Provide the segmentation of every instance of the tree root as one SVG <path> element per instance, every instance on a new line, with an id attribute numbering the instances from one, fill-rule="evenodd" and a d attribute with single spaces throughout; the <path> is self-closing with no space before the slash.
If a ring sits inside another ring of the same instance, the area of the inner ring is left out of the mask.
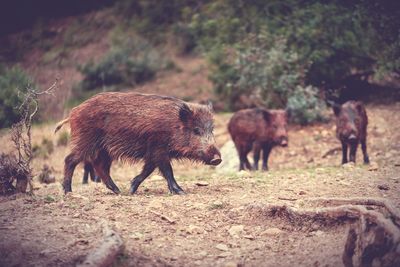
<path id="1" fill-rule="evenodd" d="M 299 209 L 285 205 L 272 205 L 254 204 L 248 207 L 251 210 L 255 210 L 269 217 L 278 217 L 286 220 L 293 224 L 313 223 L 315 222 L 322 223 L 326 225 L 337 223 L 343 224 L 350 223 L 345 246 L 342 258 L 343 262 L 346 267 L 360 266 L 364 267 L 373 266 L 400 266 L 400 241 L 399 212 L 388 200 L 382 199 L 355 198 L 349 199 L 335 198 L 331 199 L 319 198 L 305 200 L 308 201 L 340 206 L 318 208 L 316 209 Z M 384 207 L 389 214 L 388 219 L 380 212 L 373 210 L 369 210 L 363 205 Z"/>
<path id="2" fill-rule="evenodd" d="M 118 233 L 111 229 L 111 228 L 108 224 L 104 222 L 103 225 L 103 240 L 101 244 L 90 253 L 87 256 L 85 260 L 82 264 L 78 264 L 77 267 L 104 267 L 111 266 L 117 256 L 122 252 L 124 245 L 122 239 Z"/>

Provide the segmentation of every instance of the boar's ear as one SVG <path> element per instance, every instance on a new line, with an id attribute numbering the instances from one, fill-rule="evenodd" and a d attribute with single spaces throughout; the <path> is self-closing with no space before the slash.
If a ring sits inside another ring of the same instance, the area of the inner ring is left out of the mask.
<path id="1" fill-rule="evenodd" d="M 363 111 L 363 106 L 362 102 L 358 101 L 356 103 L 356 108 L 359 113 L 362 113 Z"/>
<path id="2" fill-rule="evenodd" d="M 206 105 L 210 111 L 210 112 L 214 112 L 214 110 L 213 105 L 211 100 L 208 100 L 206 103 Z"/>
<path id="3" fill-rule="evenodd" d="M 329 100 L 325 101 L 327 102 L 328 106 L 331 106 L 334 112 L 335 116 L 338 116 L 341 110 L 341 105 L 336 103 L 336 102 Z"/>
<path id="4" fill-rule="evenodd" d="M 180 108 L 179 113 L 179 117 L 182 122 L 187 123 L 193 115 L 193 113 L 192 111 L 187 104 L 184 103 Z"/>
<path id="5" fill-rule="evenodd" d="M 267 110 L 262 110 L 263 115 L 264 119 L 266 122 L 270 122 L 272 118 L 272 114 Z"/>

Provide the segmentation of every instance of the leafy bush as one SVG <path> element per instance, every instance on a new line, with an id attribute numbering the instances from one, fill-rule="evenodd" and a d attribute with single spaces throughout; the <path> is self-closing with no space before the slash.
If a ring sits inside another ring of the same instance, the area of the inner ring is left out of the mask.
<path id="1" fill-rule="evenodd" d="M 129 38 L 122 41 L 112 48 L 99 63 L 90 62 L 82 67 L 78 68 L 85 77 L 78 87 L 82 91 L 89 91 L 101 88 L 104 90 L 115 90 L 122 86 L 133 86 L 150 80 L 155 77 L 156 72 L 166 67 L 168 62 L 147 42 L 137 37 L 135 38 Z"/>
<path id="2" fill-rule="evenodd" d="M 210 59 L 213 64 L 214 70 L 210 77 L 216 87 L 216 93 L 223 99 L 229 99 L 229 108 L 234 109 L 237 107 L 244 108 L 235 102 L 242 100 L 243 95 L 253 97 L 262 101 L 256 104 L 272 108 L 290 108 L 292 115 L 292 120 L 297 123 L 306 124 L 322 119 L 322 112 L 324 109 L 323 101 L 318 98 L 318 92 L 316 88 L 309 86 L 304 86 L 304 81 L 308 65 L 299 59 L 298 55 L 289 49 L 284 39 L 278 39 L 269 46 L 264 46 L 257 44 L 266 37 L 258 36 L 259 40 L 254 42 L 254 40 L 249 43 L 245 42 L 237 48 L 232 48 L 219 50 L 215 50 Z"/>
<path id="3" fill-rule="evenodd" d="M 318 91 L 315 87 L 309 86 L 304 87 L 299 85 L 296 88 L 288 98 L 287 103 L 287 109 L 289 112 L 291 121 L 300 124 L 305 125 L 313 122 L 317 122 L 326 121 L 327 118 L 324 116 L 324 112 L 327 108 L 325 102 L 321 100 L 318 96 Z"/>
<path id="4" fill-rule="evenodd" d="M 21 100 L 18 95 L 18 91 L 25 92 L 28 86 L 34 86 L 32 81 L 24 71 L 17 67 L 7 68 L 0 66 L 0 128 L 8 127 L 19 120 L 19 116 L 18 107 L 21 103 Z"/>
<path id="5" fill-rule="evenodd" d="M 41 145 L 35 144 L 32 146 L 32 150 L 34 157 L 38 157 L 47 158 L 54 152 L 54 146 L 53 142 L 50 139 L 44 138 L 43 137 Z"/>

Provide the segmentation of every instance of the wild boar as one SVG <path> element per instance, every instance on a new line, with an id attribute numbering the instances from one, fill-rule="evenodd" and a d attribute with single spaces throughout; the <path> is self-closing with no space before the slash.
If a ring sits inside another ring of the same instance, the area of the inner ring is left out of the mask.
<path id="1" fill-rule="evenodd" d="M 335 103 L 331 103 L 336 119 L 336 134 L 337 138 L 341 141 L 342 147 L 342 164 L 348 163 L 348 147 L 350 147 L 349 158 L 351 162 L 356 162 L 356 153 L 359 143 L 361 143 L 361 147 L 363 154 L 363 159 L 365 164 L 369 164 L 369 157 L 367 153 L 367 146 L 366 142 L 367 134 L 368 117 L 364 106 L 362 102 L 352 100 L 347 102 L 342 105 Z"/>
<path id="2" fill-rule="evenodd" d="M 65 193 L 71 192 L 71 182 L 75 166 L 81 162 L 91 162 L 96 173 L 110 190 L 116 193 L 120 192 L 109 174 L 111 162 L 119 159 L 133 163 L 143 159 L 144 163 L 142 172 L 131 181 L 130 194 L 135 193 L 141 183 L 157 168 L 166 179 L 171 193 L 180 194 L 185 193 L 175 180 L 170 160 L 177 159 L 188 159 L 202 162 L 209 165 L 217 165 L 222 161 L 220 153 L 215 144 L 213 133 L 213 116 L 211 106 L 190 103 L 171 97 L 135 93 L 110 92 L 98 94 L 71 110 L 70 117 L 60 122 L 56 129 L 60 129 L 64 123 L 70 122 L 71 132 L 71 152 L 65 159 L 64 178 L 63 185 Z"/>
<path id="3" fill-rule="evenodd" d="M 262 108 L 254 108 L 252 109 L 246 109 L 236 112 L 229 121 L 228 128 L 230 134 L 238 152 L 240 163 L 239 170 L 242 170 L 246 168 L 250 170 L 254 169 L 258 170 L 258 163 L 260 156 L 260 151 L 263 150 L 262 170 L 268 170 L 268 158 L 273 147 L 278 145 L 284 147 L 288 146 L 287 120 L 288 120 L 286 111 L 282 110 L 269 110 Z M 247 154 L 253 149 L 254 156 L 254 164 L 252 168 L 247 158 Z"/>

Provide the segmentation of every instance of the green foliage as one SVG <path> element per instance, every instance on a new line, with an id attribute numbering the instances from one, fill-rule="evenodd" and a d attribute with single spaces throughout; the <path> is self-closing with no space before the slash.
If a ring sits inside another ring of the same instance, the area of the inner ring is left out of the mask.
<path id="1" fill-rule="evenodd" d="M 287 100 L 287 109 L 290 115 L 290 120 L 296 123 L 304 125 L 316 122 L 326 121 L 328 119 L 324 116 L 324 112 L 327 108 L 325 102 L 321 100 L 318 96 L 318 91 L 315 87 L 309 86 L 303 87 L 298 85 Z"/>
<path id="2" fill-rule="evenodd" d="M 84 76 L 83 80 L 78 86 L 79 91 L 106 90 L 117 90 L 123 86 L 134 86 L 150 80 L 154 78 L 156 72 L 167 67 L 171 68 L 171 63 L 167 61 L 146 41 L 138 37 L 116 38 L 114 40 L 115 45 L 98 63 L 90 62 L 83 66 L 78 68 Z"/>
<path id="3" fill-rule="evenodd" d="M 8 127 L 19 120 L 19 113 L 18 108 L 21 103 L 21 99 L 19 98 L 18 91 L 25 92 L 28 86 L 34 86 L 32 81 L 25 72 L 21 69 L 17 67 L 7 68 L 0 66 L 0 128 Z"/>
<path id="4" fill-rule="evenodd" d="M 65 146 L 67 145 L 70 138 L 70 134 L 66 131 L 64 131 L 60 133 L 58 138 L 57 141 L 57 146 Z"/>
<path id="5" fill-rule="evenodd" d="M 32 147 L 33 156 L 36 157 L 48 158 L 54 151 L 54 146 L 53 142 L 49 139 L 45 138 L 43 138 L 41 143 L 40 145 L 36 144 L 35 143 Z"/>

